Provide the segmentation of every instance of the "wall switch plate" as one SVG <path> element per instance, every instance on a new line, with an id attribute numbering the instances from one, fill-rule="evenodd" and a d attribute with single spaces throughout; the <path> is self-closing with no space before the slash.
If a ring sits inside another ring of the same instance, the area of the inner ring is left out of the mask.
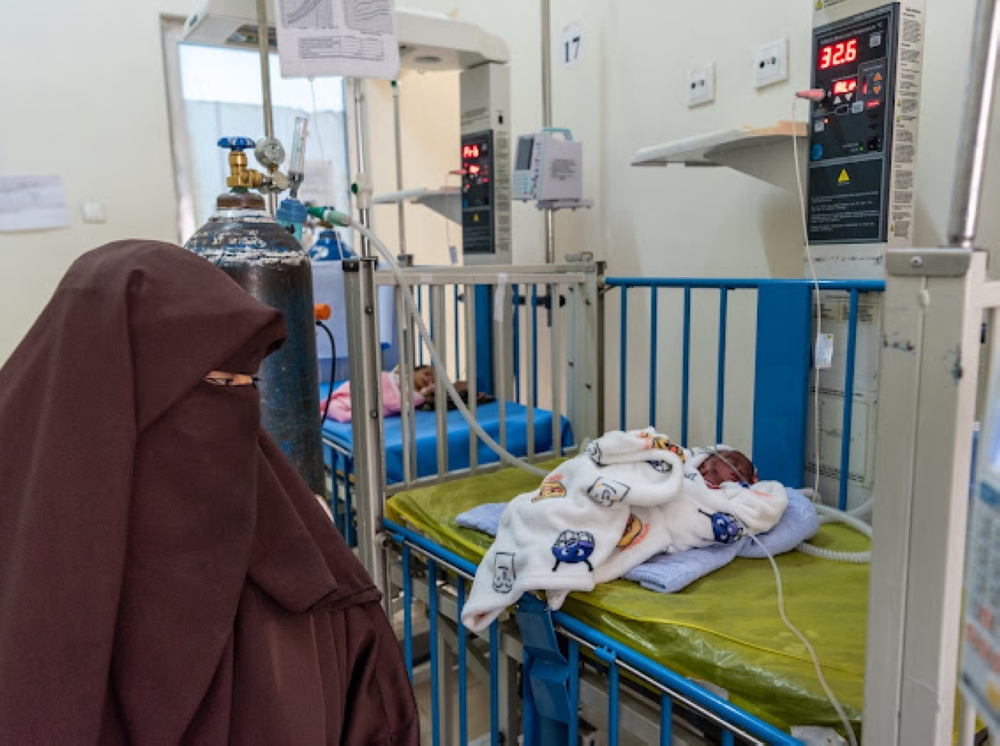
<path id="1" fill-rule="evenodd" d="M 788 40 L 786 38 L 759 46 L 754 53 L 753 71 L 755 88 L 759 89 L 788 80 L 789 75 L 788 68 Z"/>
<path id="2" fill-rule="evenodd" d="M 82 208 L 82 215 L 84 223 L 98 224 L 107 222 L 105 205 L 101 202 L 92 200 L 83 201 Z"/>
<path id="3" fill-rule="evenodd" d="M 693 68 L 689 72 L 687 90 L 687 101 L 690 108 L 713 102 L 715 98 L 715 62 L 712 62 Z"/>

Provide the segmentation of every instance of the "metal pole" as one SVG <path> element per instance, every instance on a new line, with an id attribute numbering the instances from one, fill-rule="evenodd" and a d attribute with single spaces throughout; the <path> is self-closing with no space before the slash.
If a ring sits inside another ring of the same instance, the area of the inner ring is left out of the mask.
<path id="1" fill-rule="evenodd" d="M 541 0 L 541 40 L 542 102 L 543 128 L 552 127 L 551 63 L 551 25 L 550 0 Z M 550 209 L 545 209 L 545 230 L 546 262 L 553 265 L 556 261 L 554 211 Z M 552 310 L 550 306 L 550 320 Z"/>
<path id="2" fill-rule="evenodd" d="M 384 445 L 381 388 L 378 384 L 380 365 L 375 279 L 377 261 L 371 257 L 358 260 L 347 260 L 343 263 L 345 286 L 350 367 L 352 418 L 356 506 L 358 518 L 358 542 L 359 558 L 383 596 L 382 604 L 388 614 L 390 606 L 389 585 L 386 555 L 381 543 L 384 512 Z"/>
<path id="3" fill-rule="evenodd" d="M 966 109 L 959 150 L 949 232 L 950 245 L 957 248 L 972 249 L 975 241 L 984 183 L 998 60 L 1000 56 L 1000 0 L 979 0 L 976 16 L 969 82 L 966 93 Z"/>
<path id="4" fill-rule="evenodd" d="M 360 224 L 366 227 L 370 227 L 369 187 L 367 174 L 366 123 L 367 105 L 366 100 L 362 92 L 362 80 L 355 77 L 352 81 L 354 104 L 357 168 L 356 185 L 358 189 L 358 210 Z M 372 257 L 372 251 L 368 239 L 362 236 L 359 255 L 363 257 Z"/>
<path id="5" fill-rule="evenodd" d="M 551 25 L 550 0 L 541 0 L 541 53 L 542 85 L 543 127 L 552 127 L 551 88 Z"/>
<path id="6" fill-rule="evenodd" d="M 403 188 L 403 173 L 401 131 L 400 89 L 398 81 L 392 81 L 392 91 L 394 115 L 395 146 L 396 156 L 396 182 L 397 190 L 401 192 Z M 405 228 L 405 206 L 402 199 L 397 203 L 399 238 L 399 254 L 403 257 L 407 256 Z"/>
<path id="7" fill-rule="evenodd" d="M 266 0 L 256 0 L 256 10 L 258 26 L 258 38 L 260 58 L 264 116 L 264 131 L 267 138 L 273 137 L 273 117 L 269 63 L 269 38 L 266 5 Z"/>
<path id="8" fill-rule="evenodd" d="M 270 51 L 266 4 L 266 0 L 256 0 L 256 11 L 258 27 L 258 39 L 261 73 L 264 121 L 264 131 L 267 138 L 273 138 L 273 116 L 269 62 Z M 269 209 L 272 215 L 276 212 L 277 202 L 277 195 L 269 191 L 267 198 Z"/>
<path id="9" fill-rule="evenodd" d="M 541 0 L 541 35 L 542 101 L 543 127 L 547 128 L 552 127 L 551 72 L 551 0 Z M 546 263 L 553 265 L 556 261 L 554 210 L 550 209 L 545 209 L 545 229 Z M 547 316 L 548 324 L 551 328 L 553 322 L 556 299 L 550 289 L 548 297 L 548 311 Z"/>

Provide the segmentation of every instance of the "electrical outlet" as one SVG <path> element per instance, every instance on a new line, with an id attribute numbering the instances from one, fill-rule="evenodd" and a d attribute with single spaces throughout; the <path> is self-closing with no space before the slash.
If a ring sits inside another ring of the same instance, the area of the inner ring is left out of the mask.
<path id="1" fill-rule="evenodd" d="M 715 98 L 715 65 L 713 61 L 704 65 L 693 68 L 689 71 L 687 91 L 687 101 L 690 108 L 713 102 Z"/>
<path id="2" fill-rule="evenodd" d="M 753 68 L 754 82 L 755 88 L 760 89 L 787 80 L 789 76 L 788 67 L 788 40 L 785 38 L 777 41 L 762 45 L 755 50 Z"/>
<path id="3" fill-rule="evenodd" d="M 98 224 L 107 222 L 106 210 L 104 203 L 94 200 L 87 200 L 82 203 L 82 215 L 84 223 Z"/>

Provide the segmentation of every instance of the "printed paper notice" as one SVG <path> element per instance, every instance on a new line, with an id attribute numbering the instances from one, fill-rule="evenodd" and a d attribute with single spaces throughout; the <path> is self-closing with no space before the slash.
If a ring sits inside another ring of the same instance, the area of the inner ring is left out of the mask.
<path id="1" fill-rule="evenodd" d="M 6 232 L 28 231 L 70 227 L 70 218 L 66 202 L 64 186 L 61 177 L 53 175 L 41 176 L 16 176 L 0 177 L 0 231 Z"/>
<path id="2" fill-rule="evenodd" d="M 282 77 L 342 76 L 346 77 L 395 79 L 400 71 L 399 52 L 394 32 L 392 0 L 275 0 L 277 40 Z"/>
<path id="3" fill-rule="evenodd" d="M 978 486 L 970 517 L 968 532 L 970 546 L 965 579 L 966 605 L 961 664 L 960 686 L 965 695 L 976 707 L 977 713 L 994 733 L 1000 726 L 1000 550 L 1000 492 L 994 474 L 984 475 Z"/>

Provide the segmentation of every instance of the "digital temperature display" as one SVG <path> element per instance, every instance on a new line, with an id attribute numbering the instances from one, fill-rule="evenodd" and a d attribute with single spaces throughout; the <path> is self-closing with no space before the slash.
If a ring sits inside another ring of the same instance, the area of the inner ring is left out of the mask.
<path id="1" fill-rule="evenodd" d="M 463 159 L 475 159 L 480 157 L 480 147 L 476 144 L 468 144 L 463 146 L 462 153 Z"/>
<path id="2" fill-rule="evenodd" d="M 853 62 L 858 58 L 858 39 L 854 38 L 849 40 L 844 41 L 822 47 L 819 51 L 818 58 L 818 66 L 820 70 L 824 70 Z"/>
<path id="3" fill-rule="evenodd" d="M 833 85 L 833 95 L 843 95 L 855 92 L 858 86 L 857 78 L 849 78 L 851 79 L 846 79 L 835 81 Z"/>

